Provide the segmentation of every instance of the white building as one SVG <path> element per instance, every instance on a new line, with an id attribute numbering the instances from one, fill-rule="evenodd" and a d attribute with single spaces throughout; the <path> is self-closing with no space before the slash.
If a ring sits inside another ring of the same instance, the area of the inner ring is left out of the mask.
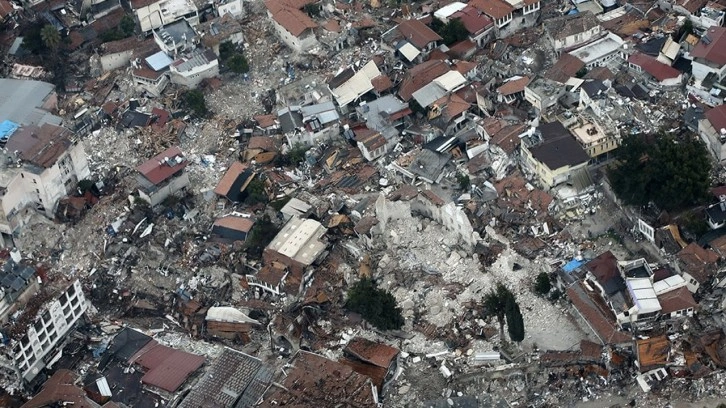
<path id="1" fill-rule="evenodd" d="M 340 119 L 335 106 L 331 101 L 312 105 L 287 107 L 279 110 L 277 114 L 289 146 L 302 145 L 311 146 L 320 142 L 329 140 L 340 135 Z"/>
<path id="2" fill-rule="evenodd" d="M 699 120 L 698 129 L 699 135 L 707 147 L 713 158 L 720 163 L 726 161 L 726 105 L 720 105 L 705 112 L 704 119 Z"/>
<path id="3" fill-rule="evenodd" d="M 137 167 L 137 180 L 139 196 L 153 207 L 163 202 L 168 197 L 181 191 L 190 184 L 188 176 L 184 170 L 189 163 L 179 148 L 175 146 L 162 152 L 146 162 Z"/>
<path id="4" fill-rule="evenodd" d="M 194 88 L 205 79 L 212 78 L 219 75 L 219 66 L 216 54 L 211 50 L 202 51 L 198 50 L 188 56 L 175 61 L 170 67 L 170 74 L 171 82 L 189 88 Z"/>
<path id="5" fill-rule="evenodd" d="M 73 140 L 73 133 L 67 129 L 49 124 L 39 126 L 29 126 L 21 127 L 10 136 L 0 161 L 4 168 L 0 169 L 0 199 L 2 203 L 0 214 L 0 233 L 11 235 L 28 222 L 29 218 L 35 210 L 53 219 L 58 200 L 74 191 L 78 182 L 89 177 L 90 173 L 83 144 Z"/>
<path id="6" fill-rule="evenodd" d="M 549 39 L 556 51 L 572 48 L 587 43 L 604 34 L 600 23 L 592 12 L 588 11 L 572 15 L 568 15 L 546 20 L 543 24 L 547 38 Z"/>
<path id="7" fill-rule="evenodd" d="M 50 303 L 45 311 L 39 312 L 38 318 L 29 326 L 25 335 L 12 346 L 14 361 L 22 379 L 27 382 L 32 381 L 43 368 L 50 367 L 62 356 L 62 350 L 55 350 L 56 346 L 61 343 L 87 309 L 88 305 L 80 283 L 77 279 L 61 296 Z"/>
<path id="8" fill-rule="evenodd" d="M 188 21 L 193 26 L 199 24 L 199 17 L 197 8 L 195 4 L 192 0 L 132 0 L 130 3 L 133 11 L 141 28 L 142 32 L 147 33 L 151 31 L 183 19 Z"/>
<path id="9" fill-rule="evenodd" d="M 284 0 L 266 0 L 265 4 L 267 8 L 267 13 L 271 20 L 279 39 L 295 52 L 303 52 L 308 51 L 318 46 L 318 41 L 313 30 L 319 26 L 305 13 L 301 9 L 303 4 L 299 3 L 295 4 Z"/>
<path id="10" fill-rule="evenodd" d="M 690 53 L 692 60 L 692 74 L 697 83 L 701 82 L 710 74 L 715 74 L 718 80 L 720 80 L 726 77 L 726 55 L 723 51 L 726 47 L 726 27 L 710 27 L 704 34 L 698 43 Z"/>
<path id="11" fill-rule="evenodd" d="M 608 32 L 603 38 L 588 44 L 587 44 L 568 53 L 584 62 L 587 69 L 591 69 L 595 67 L 605 66 L 610 61 L 624 58 L 623 48 L 624 42 L 620 37 L 615 34 Z"/>

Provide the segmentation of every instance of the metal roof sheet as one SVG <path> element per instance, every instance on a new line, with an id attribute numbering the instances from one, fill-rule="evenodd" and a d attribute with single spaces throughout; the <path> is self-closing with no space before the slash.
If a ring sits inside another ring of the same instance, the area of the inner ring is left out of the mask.
<path id="1" fill-rule="evenodd" d="M 166 68 L 174 62 L 164 51 L 160 51 L 150 56 L 145 59 L 148 65 L 155 71 L 160 71 Z"/>
<path id="2" fill-rule="evenodd" d="M 421 52 L 417 48 L 407 41 L 403 40 L 399 45 L 398 50 L 409 62 L 413 62 L 418 56 Z"/>

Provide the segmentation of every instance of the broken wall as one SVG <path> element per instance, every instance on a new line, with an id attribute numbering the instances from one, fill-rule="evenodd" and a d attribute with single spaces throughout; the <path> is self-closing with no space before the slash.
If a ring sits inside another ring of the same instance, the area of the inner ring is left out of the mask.
<path id="1" fill-rule="evenodd" d="M 377 234 L 382 233 L 387 230 L 387 223 L 391 220 L 411 218 L 414 214 L 420 215 L 435 221 L 450 231 L 456 233 L 460 241 L 460 245 L 471 250 L 481 239 L 479 233 L 474 231 L 473 226 L 462 209 L 458 207 L 452 202 L 439 206 L 433 203 L 424 197 L 420 196 L 408 202 L 402 201 L 388 201 L 382 193 L 375 203 L 376 213 L 379 223 L 371 229 Z"/>

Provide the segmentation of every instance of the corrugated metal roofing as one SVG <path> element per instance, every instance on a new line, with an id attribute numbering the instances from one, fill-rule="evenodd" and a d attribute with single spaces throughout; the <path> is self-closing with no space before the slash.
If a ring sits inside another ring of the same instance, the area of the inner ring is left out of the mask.
<path id="1" fill-rule="evenodd" d="M 62 119 L 50 113 L 42 107 L 47 98 L 54 90 L 54 85 L 41 81 L 0 78 L 0 118 L 10 120 L 21 125 L 40 125 L 47 123 L 58 125 L 62 123 Z"/>
<path id="2" fill-rule="evenodd" d="M 172 64 L 173 60 L 163 51 L 160 51 L 150 56 L 145 59 L 148 65 L 155 71 L 160 71 L 166 68 Z"/>

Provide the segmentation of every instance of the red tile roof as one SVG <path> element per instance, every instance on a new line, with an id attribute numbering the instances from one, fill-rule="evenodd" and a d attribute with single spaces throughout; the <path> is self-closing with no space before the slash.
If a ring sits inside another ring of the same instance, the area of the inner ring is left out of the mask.
<path id="1" fill-rule="evenodd" d="M 720 105 L 709 110 L 705 113 L 705 117 L 711 124 L 718 133 L 722 129 L 726 129 L 726 105 Z"/>
<path id="2" fill-rule="evenodd" d="M 297 407 L 331 407 L 335 406 L 356 407 L 372 407 L 376 405 L 373 396 L 372 382 L 369 378 L 356 372 L 349 366 L 306 351 L 299 351 L 292 363 L 292 368 L 287 370 L 287 375 L 281 382 L 283 387 L 271 387 L 260 406 L 265 408 L 278 406 Z"/>
<path id="3" fill-rule="evenodd" d="M 691 53 L 691 56 L 695 58 L 702 58 L 708 61 L 722 66 L 726 65 L 726 27 L 715 27 L 715 26 L 708 29 L 707 33 L 703 34 L 709 38 L 708 45 L 704 41 L 703 36 Z"/>
<path id="4" fill-rule="evenodd" d="M 506 2 L 502 0 L 471 0 L 468 4 L 474 7 L 489 16 L 495 19 L 503 18 L 513 12 L 514 8 Z"/>
<path id="5" fill-rule="evenodd" d="M 390 78 L 386 74 L 382 74 L 375 77 L 370 81 L 376 92 L 382 92 L 392 88 L 393 84 Z"/>
<path id="6" fill-rule="evenodd" d="M 586 263 L 584 266 L 589 272 L 591 272 L 598 282 L 603 283 L 621 275 L 618 266 L 618 260 L 611 251 L 607 251 Z"/>
<path id="7" fill-rule="evenodd" d="M 23 160 L 44 168 L 49 168 L 53 166 L 61 155 L 69 149 L 72 144 L 70 140 L 71 133 L 68 129 L 50 124 L 44 124 L 40 127 L 34 126 L 22 126 L 8 141 L 6 147 L 9 151 L 18 151 L 20 156 Z"/>
<path id="8" fill-rule="evenodd" d="M 420 89 L 438 77 L 450 71 L 450 67 L 444 61 L 438 60 L 431 60 L 417 65 L 407 71 L 405 76 L 399 88 L 399 95 L 405 102 L 411 99 L 413 93 Z"/>
<path id="9" fill-rule="evenodd" d="M 371 341 L 364 338 L 357 337 L 350 340 L 344 350 L 344 352 L 348 353 L 365 362 L 381 367 L 388 368 L 399 353 L 400 351 L 393 347 L 383 344 Z"/>
<path id="10" fill-rule="evenodd" d="M 274 20 L 294 36 L 299 36 L 308 29 L 313 29 L 319 26 L 307 14 L 299 9 L 311 1 L 301 2 L 297 2 L 277 0 L 266 0 L 265 4 L 271 15 Z"/>
<path id="11" fill-rule="evenodd" d="M 657 296 L 659 302 L 661 306 L 661 314 L 670 314 L 670 313 L 691 308 L 695 309 L 698 305 L 695 301 L 691 293 L 687 287 L 682 287 Z"/>
<path id="12" fill-rule="evenodd" d="M 442 39 L 437 33 L 420 21 L 415 19 L 405 20 L 398 25 L 398 30 L 401 35 L 412 44 L 418 48 L 421 49 L 425 48 L 429 43 L 442 40 Z"/>
<path id="13" fill-rule="evenodd" d="M 706 249 L 693 242 L 677 253 L 677 257 L 682 263 L 686 271 L 700 283 L 705 283 L 710 277 L 715 270 L 719 255 L 711 249 Z"/>
<path id="14" fill-rule="evenodd" d="M 493 26 L 493 21 L 484 14 L 480 13 L 476 8 L 471 5 L 467 5 L 465 8 L 452 14 L 451 19 L 458 19 L 462 22 L 469 33 L 473 35 L 477 34 Z"/>
<path id="15" fill-rule="evenodd" d="M 59 405 L 60 406 L 67 404 L 77 408 L 93 408 L 99 406 L 88 398 L 84 390 L 75 383 L 79 380 L 79 376 L 73 372 L 65 369 L 59 369 L 44 383 L 41 391 L 26 403 L 21 406 L 21 408 L 39 408 Z"/>
<path id="16" fill-rule="evenodd" d="M 13 11 L 13 7 L 12 6 L 8 0 L 0 0 L 0 20 L 4 19 L 6 17 Z"/>
<path id="17" fill-rule="evenodd" d="M 679 77 L 682 74 L 674 68 L 661 62 L 650 56 L 640 53 L 635 53 L 628 58 L 628 62 L 633 65 L 639 66 L 644 71 L 652 76 L 657 80 L 662 82 L 667 79 L 671 79 Z"/>
<path id="18" fill-rule="evenodd" d="M 705 6 L 708 0 L 676 0 L 675 5 L 679 6 L 685 9 L 692 14 L 696 13 L 698 11 Z"/>
<path id="19" fill-rule="evenodd" d="M 662 366 L 668 363 L 671 347 L 668 338 L 664 335 L 643 339 L 636 340 L 637 356 L 641 371 L 648 371 L 659 366 Z"/>
<path id="20" fill-rule="evenodd" d="M 599 338 L 603 344 L 622 344 L 632 341 L 632 337 L 626 333 L 619 330 L 615 324 L 614 317 L 609 309 L 605 310 L 608 307 L 604 304 L 599 306 L 596 300 L 592 296 L 590 291 L 582 285 L 581 281 L 567 288 L 567 294 L 573 305 L 586 321 Z"/>
<path id="21" fill-rule="evenodd" d="M 174 392 L 183 384 L 192 373 L 202 366 L 205 360 L 203 356 L 196 355 L 164 346 L 153 340 L 151 340 L 128 360 L 129 365 L 136 363 L 148 370 L 141 379 L 142 383 L 154 386 L 169 392 Z"/>
<path id="22" fill-rule="evenodd" d="M 461 60 L 463 61 L 458 61 L 453 64 L 452 68 L 463 75 L 465 75 L 471 71 L 477 68 L 477 64 L 475 62 L 465 61 Z"/>
<path id="23" fill-rule="evenodd" d="M 229 194 L 232 187 L 235 182 L 239 177 L 248 167 L 247 165 L 236 160 L 228 169 L 215 188 L 213 192 L 219 195 L 224 196 Z"/>
<path id="24" fill-rule="evenodd" d="M 505 96 L 521 92 L 523 92 L 527 85 L 529 84 L 530 80 L 527 76 L 521 78 L 513 80 L 509 80 L 498 88 L 497 87 L 497 92 Z"/>
<path id="25" fill-rule="evenodd" d="M 179 147 L 174 146 L 159 154 L 136 168 L 136 170 L 152 183 L 156 185 L 161 183 L 186 167 L 190 163 L 185 158 Z M 179 158 L 182 160 L 175 160 Z"/>
<path id="26" fill-rule="evenodd" d="M 544 77 L 551 80 L 564 84 L 571 78 L 576 76 L 577 72 L 585 66 L 584 62 L 578 58 L 567 53 L 563 53 L 555 64 L 545 73 Z"/>
<path id="27" fill-rule="evenodd" d="M 226 216 L 216 220 L 213 225 L 230 229 L 237 231 L 248 232 L 253 228 L 254 222 L 249 218 L 234 216 Z"/>

